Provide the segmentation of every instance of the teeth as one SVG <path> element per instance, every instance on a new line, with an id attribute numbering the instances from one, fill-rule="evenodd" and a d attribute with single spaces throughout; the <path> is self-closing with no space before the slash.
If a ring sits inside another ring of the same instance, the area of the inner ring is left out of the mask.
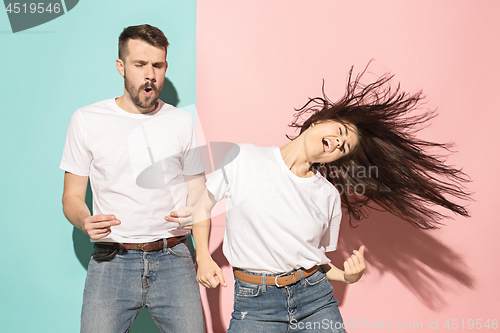
<path id="1" fill-rule="evenodd" d="M 332 142 L 328 139 L 324 138 L 322 141 L 324 146 L 328 147 L 323 149 L 325 150 L 323 151 L 327 152 L 331 152 L 332 148 Z"/>
<path id="2" fill-rule="evenodd" d="M 329 140 L 325 139 L 322 140 L 322 141 L 325 148 L 324 149 L 325 152 L 330 150 L 330 144 Z"/>

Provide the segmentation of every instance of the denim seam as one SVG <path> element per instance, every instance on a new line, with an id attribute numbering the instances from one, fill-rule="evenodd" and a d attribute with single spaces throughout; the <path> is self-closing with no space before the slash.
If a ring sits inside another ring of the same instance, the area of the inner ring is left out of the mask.
<path id="1" fill-rule="evenodd" d="M 141 308 L 138 310 L 137 310 L 134 316 L 131 321 L 130 325 L 129 326 L 125 332 L 125 333 L 129 333 L 131 327 Z"/>
<path id="2" fill-rule="evenodd" d="M 160 332 L 160 333 L 164 333 L 164 332 L 160 327 L 156 321 L 153 315 L 151 313 L 151 317 L 155 323 L 158 328 Z"/>

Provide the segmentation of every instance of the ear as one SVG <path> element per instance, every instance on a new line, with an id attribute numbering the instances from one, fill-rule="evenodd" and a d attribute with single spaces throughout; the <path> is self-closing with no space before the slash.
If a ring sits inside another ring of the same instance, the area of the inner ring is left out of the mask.
<path id="1" fill-rule="evenodd" d="M 168 68 L 168 61 L 165 61 L 165 70 L 169 69 Z"/>
<path id="2" fill-rule="evenodd" d="M 115 65 L 119 73 L 123 78 L 125 74 L 124 71 L 124 62 L 120 59 L 118 59 L 120 58 L 116 59 Z"/>

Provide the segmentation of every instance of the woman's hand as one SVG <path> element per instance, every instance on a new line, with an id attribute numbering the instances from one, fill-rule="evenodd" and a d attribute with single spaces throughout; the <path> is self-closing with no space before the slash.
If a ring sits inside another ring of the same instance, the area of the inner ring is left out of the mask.
<path id="1" fill-rule="evenodd" d="M 361 246 L 358 250 L 354 250 L 352 255 L 344 262 L 344 281 L 349 284 L 357 282 L 362 276 L 365 269 L 366 269 L 366 265 L 364 257 L 365 246 Z"/>
<path id="2" fill-rule="evenodd" d="M 208 288 L 213 288 L 217 287 L 220 283 L 223 287 L 227 287 L 222 272 L 220 268 L 211 257 L 208 257 L 202 260 L 198 259 L 197 262 L 198 266 L 197 275 L 197 281 L 202 285 Z"/>

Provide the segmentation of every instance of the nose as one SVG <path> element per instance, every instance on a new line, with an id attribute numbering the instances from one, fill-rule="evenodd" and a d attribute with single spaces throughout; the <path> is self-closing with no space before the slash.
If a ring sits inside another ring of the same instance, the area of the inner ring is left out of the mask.
<path id="1" fill-rule="evenodd" d="M 344 139 L 342 138 L 337 137 L 336 140 L 336 144 L 337 148 L 338 148 L 342 147 L 344 143 Z"/>
<path id="2" fill-rule="evenodd" d="M 147 65 L 149 66 L 146 66 L 145 78 L 148 82 L 149 81 L 155 82 L 156 80 L 155 70 L 154 69 L 152 65 Z"/>

